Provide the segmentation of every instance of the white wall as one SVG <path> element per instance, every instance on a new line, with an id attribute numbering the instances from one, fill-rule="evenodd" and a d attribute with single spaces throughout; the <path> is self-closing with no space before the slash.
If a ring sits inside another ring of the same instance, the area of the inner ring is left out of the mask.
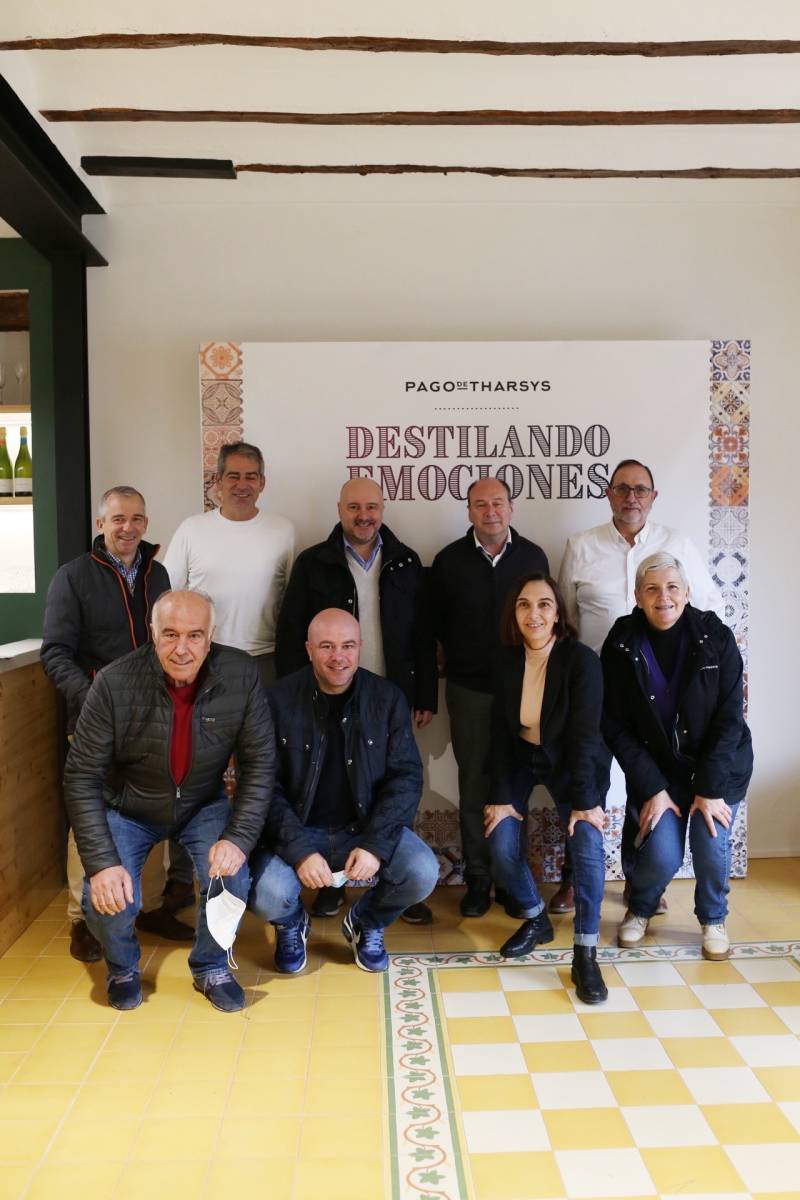
<path id="1" fill-rule="evenodd" d="M 752 193 L 758 202 L 728 202 L 724 184 L 609 190 L 586 185 L 545 191 L 485 189 L 478 203 L 382 203 L 279 203 L 232 206 L 209 204 L 122 208 L 86 221 L 87 234 L 109 260 L 109 268 L 89 271 L 89 329 L 93 487 L 95 495 L 114 482 L 133 482 L 148 495 L 152 536 L 165 544 L 180 519 L 199 508 L 199 416 L 196 353 L 200 340 L 651 339 L 749 337 L 753 340 L 750 700 L 757 765 L 751 796 L 751 850 L 755 855 L 800 854 L 800 814 L 796 781 L 800 764 L 794 702 L 800 662 L 795 625 L 800 579 L 797 550 L 797 354 L 800 289 L 800 197 L 785 204 L 786 190 Z M 659 468 L 656 434 L 640 453 Z M 669 522 L 669 496 L 658 500 L 660 518 Z M 547 202 L 525 203 L 516 198 L 535 195 Z M 499 203 L 495 197 L 512 194 L 515 202 Z"/>

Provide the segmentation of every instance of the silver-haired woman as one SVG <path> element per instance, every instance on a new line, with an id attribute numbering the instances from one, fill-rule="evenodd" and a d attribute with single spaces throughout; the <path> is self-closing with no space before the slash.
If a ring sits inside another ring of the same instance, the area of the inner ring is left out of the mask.
<path id="1" fill-rule="evenodd" d="M 729 940 L 725 926 L 731 853 L 731 834 L 738 805 L 746 794 L 753 763 L 750 733 L 743 716 L 742 660 L 732 633 L 714 613 L 697 610 L 689 603 L 689 587 L 683 565 L 670 554 L 661 551 L 641 561 L 635 579 L 636 609 L 615 623 L 602 648 L 605 691 L 602 734 L 626 776 L 628 813 L 638 826 L 627 911 L 618 933 L 619 946 L 631 948 L 641 944 L 663 891 L 684 860 L 687 827 L 696 878 L 695 912 L 702 927 L 702 955 L 713 960 L 728 958 Z"/>

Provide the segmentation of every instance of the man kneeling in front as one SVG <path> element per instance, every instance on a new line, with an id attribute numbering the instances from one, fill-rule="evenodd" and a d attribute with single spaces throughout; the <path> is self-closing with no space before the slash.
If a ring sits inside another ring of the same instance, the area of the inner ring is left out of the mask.
<path id="1" fill-rule="evenodd" d="M 345 938 L 352 946 L 357 965 L 365 971 L 384 971 L 388 966 L 383 931 L 410 906 L 427 897 L 439 878 L 435 854 L 410 830 L 422 792 L 422 767 L 406 699 L 398 686 L 358 666 L 361 641 L 358 622 L 344 610 L 326 608 L 311 621 L 306 644 L 310 665 L 278 681 L 267 693 L 275 728 L 277 755 L 275 786 L 261 847 L 253 856 L 250 908 L 276 928 L 275 969 L 291 975 L 304 969 L 310 918 L 300 899 L 301 887 L 318 888 L 377 880 L 352 906 L 341 927 Z"/>
<path id="2" fill-rule="evenodd" d="M 153 606 L 153 641 L 99 671 L 80 713 L 64 774 L 65 799 L 85 873 L 83 909 L 87 924 L 101 945 L 108 968 L 107 989 L 112 1008 L 135 1009 L 142 1001 L 139 967 L 140 950 L 133 926 L 141 904 L 141 871 L 151 846 L 169 837 L 187 848 L 201 885 L 196 928 L 188 964 L 196 987 L 220 1011 L 235 1011 L 244 1007 L 244 992 L 229 970 L 226 952 L 210 934 L 206 916 L 206 895 L 211 880 L 225 876 L 227 891 L 246 901 L 250 882 L 246 859 L 262 832 L 271 792 L 274 763 L 274 734 L 258 671 L 247 652 L 212 643 L 214 620 L 213 602 L 200 591 L 166 591 Z M 223 788 L 223 775 L 232 752 L 237 760 L 237 799 L 232 809 Z"/>

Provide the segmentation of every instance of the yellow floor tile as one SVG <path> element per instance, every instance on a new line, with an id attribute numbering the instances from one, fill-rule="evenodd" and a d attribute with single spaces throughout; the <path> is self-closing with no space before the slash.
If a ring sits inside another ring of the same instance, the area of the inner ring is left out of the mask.
<path id="1" fill-rule="evenodd" d="M 737 983 L 742 984 L 742 976 L 731 962 L 703 962 L 681 962 L 675 963 L 676 969 L 688 985 L 696 985 Z"/>
<path id="2" fill-rule="evenodd" d="M 71 1084 L 47 1084 L 10 1084 L 0 1092 L 0 1120 L 21 1119 L 47 1119 L 60 1117 L 75 1098 L 78 1093 L 77 1085 Z"/>
<path id="3" fill-rule="evenodd" d="M 0 1026 L 0 1054 L 8 1052 L 30 1050 L 37 1042 L 44 1031 L 45 1026 L 23 1025 Z"/>
<path id="4" fill-rule="evenodd" d="M 382 1016 L 381 998 L 379 994 L 372 996 L 343 996 L 323 994 L 317 997 L 313 1014 L 315 1021 L 331 1021 L 338 1020 L 362 1023 L 374 1021 Z"/>
<path id="5" fill-rule="evenodd" d="M 653 1037 L 653 1031 L 643 1014 L 635 1011 L 618 1013 L 598 1011 L 590 1013 L 580 1012 L 579 1021 L 590 1039 Z"/>
<path id="6" fill-rule="evenodd" d="M 757 983 L 753 985 L 755 990 L 770 1006 L 800 1006 L 800 981 L 796 982 Z M 799 925 L 793 936 L 798 936 Z"/>
<path id="7" fill-rule="evenodd" d="M 353 1159 L 353 1122 L 349 1112 L 341 1115 L 307 1115 L 303 1121 L 299 1152 L 301 1159 Z M 362 1113 L 358 1122 L 358 1136 L 360 1144 L 370 1148 L 371 1153 L 380 1153 L 383 1139 L 383 1126 L 380 1114 L 368 1117 Z"/>
<path id="8" fill-rule="evenodd" d="M 537 1109 L 538 1102 L 530 1076 L 508 1075 L 506 1076 L 462 1076 L 455 1079 L 456 1090 L 462 1112 L 479 1111 L 523 1109 Z"/>
<path id="9" fill-rule="evenodd" d="M 198 1086 L 197 1082 L 171 1081 L 160 1082 L 151 1092 L 148 1113 L 149 1117 L 195 1116 L 208 1118 L 221 1117 L 227 1105 L 227 1089 L 223 1086 L 217 1086 L 211 1078 L 206 1086 Z"/>
<path id="10" fill-rule="evenodd" d="M 539 990 L 507 992 L 506 999 L 510 1010 L 513 1015 L 528 1015 L 562 1013 L 574 1014 L 575 1008 L 566 989 L 551 988 Z"/>
<path id="11" fill-rule="evenodd" d="M 39 1118 L 26 1120 L 0 1120 L 0 1163 L 34 1163 L 41 1157 L 57 1126 L 56 1118 L 44 1119 Z"/>
<path id="12" fill-rule="evenodd" d="M 49 1022 L 64 1000 L 63 992 L 61 996 L 42 999 L 19 999 L 7 998 L 0 1003 L 0 1025 L 29 1025 L 44 1024 Z"/>
<path id="13" fill-rule="evenodd" d="M 724 1145 L 746 1144 L 792 1143 L 800 1141 L 800 1135 L 775 1103 L 739 1104 L 733 1103 L 718 1105 L 701 1105 L 702 1112 L 720 1143 Z"/>
<path id="14" fill-rule="evenodd" d="M 286 1050 L 293 1049 L 308 1049 L 316 1025 L 309 1022 L 294 1022 L 282 1023 L 278 1028 L 274 1022 L 252 1023 L 247 1024 L 244 1038 L 241 1044 L 241 1053 L 245 1055 L 253 1051 L 265 1052 L 279 1047 Z"/>
<path id="15" fill-rule="evenodd" d="M 688 1192 L 695 1194 L 707 1193 L 746 1192 L 745 1186 L 721 1146 L 689 1147 L 683 1146 L 678 1154 L 674 1148 L 660 1149 L 642 1149 L 640 1153 L 654 1183 L 659 1192 L 673 1194 Z"/>
<path id="16" fill-rule="evenodd" d="M 445 1022 L 450 1044 L 512 1043 L 518 1041 L 512 1017 L 487 1017 L 485 1018 L 451 1018 Z"/>
<path id="17" fill-rule="evenodd" d="M 175 1200 L 202 1195 L 209 1167 L 207 1159 L 198 1162 L 134 1161 L 126 1164 L 120 1176 L 113 1200 Z"/>
<path id="18" fill-rule="evenodd" d="M 466 968 L 456 968 L 438 971 L 436 977 L 439 990 L 443 993 L 456 992 L 495 991 L 501 990 L 500 978 L 496 969 L 487 967 L 474 969 Z"/>
<path id="19" fill-rule="evenodd" d="M 63 999 L 76 985 L 75 981 L 62 978 L 49 978 L 33 977 L 29 975 L 24 978 L 15 982 L 1 994 L 10 999 L 27 1000 Z"/>
<path id="20" fill-rule="evenodd" d="M 263 999 L 248 1012 L 250 1021 L 291 1023 L 296 1022 L 309 1022 L 313 1019 L 316 1007 L 319 1003 L 313 995 L 299 993 L 295 996 L 282 995 L 269 995 L 265 993 Z"/>
<path id="21" fill-rule="evenodd" d="M 598 1108 L 600 1109 L 560 1110 L 543 1111 L 543 1117 L 553 1150 L 604 1149 L 633 1147 L 634 1141 L 620 1111 L 614 1108 Z"/>
<path id="22" fill-rule="evenodd" d="M 259 1080 L 272 1081 L 295 1077 L 305 1077 L 308 1071 L 309 1055 L 309 1048 L 283 1050 L 278 1047 L 274 1049 L 240 1055 L 235 1067 L 234 1077 L 236 1081 Z"/>
<path id="23" fill-rule="evenodd" d="M 632 987 L 630 991 L 635 1001 L 642 1010 L 653 1011 L 661 1010 L 674 1011 L 686 1010 L 703 1007 L 700 1000 L 688 986 L 683 987 L 677 986 L 647 987 Z"/>
<path id="24" fill-rule="evenodd" d="M 694 1104 L 693 1098 L 677 1070 L 645 1070 L 643 1071 L 609 1071 L 605 1073 L 606 1079 L 619 1105 L 623 1107 L 632 1106 L 669 1106 Z"/>
<path id="25" fill-rule="evenodd" d="M 599 1063 L 596 1054 L 587 1040 L 573 1042 L 527 1043 L 521 1046 L 529 1072 L 544 1072 L 600 1070 Z"/>
<path id="26" fill-rule="evenodd" d="M 313 1046 L 318 1047 L 327 1046 L 360 1047 L 377 1046 L 383 1036 L 383 1031 L 375 1015 L 370 1020 L 352 1021 L 326 1020 L 315 1020 L 312 1031 L 308 1030 L 313 1039 Z M 281 1032 L 281 1039 L 285 1031 L 285 1027 Z"/>
<path id="27" fill-rule="evenodd" d="M 800 1067 L 773 1067 L 771 1068 L 755 1068 L 754 1073 L 774 1101 L 800 1101 Z"/>
<path id="28" fill-rule="evenodd" d="M 362 1047 L 355 1050 L 349 1047 L 332 1047 L 328 1046 L 316 1047 L 312 1046 L 309 1062 L 309 1076 L 335 1076 L 343 1079 L 347 1078 L 354 1079 L 375 1074 L 379 1069 L 381 1057 L 378 1047 Z"/>
<path id="29" fill-rule="evenodd" d="M 228 1117 L 270 1117 L 274 1115 L 298 1115 L 309 1110 L 306 1098 L 306 1080 L 300 1076 L 296 1078 L 283 1078 L 278 1086 L 265 1086 L 263 1081 L 257 1082 L 236 1081 L 228 1094 L 225 1112 Z M 331 1106 L 330 1095 L 328 1090 L 325 1108 L 329 1112 Z M 348 1111 L 352 1111 L 350 1107 L 351 1098 L 348 1094 Z"/>
<path id="30" fill-rule="evenodd" d="M 140 1122 L 138 1117 L 123 1119 L 110 1119 L 88 1118 L 83 1114 L 72 1114 L 66 1120 L 59 1131 L 48 1155 L 48 1162 L 92 1162 L 96 1161 L 121 1162 L 126 1160 L 138 1133 Z"/>
<path id="31" fill-rule="evenodd" d="M 4 1164 L 0 1176 L 0 1200 L 18 1200 L 24 1194 L 26 1185 L 34 1169 L 30 1164 L 10 1164 Z M 57 1193 L 53 1193 L 54 1199 Z"/>
<path id="32" fill-rule="evenodd" d="M 138 1054 L 125 1051 L 116 1053 L 107 1051 L 101 1053 L 89 1072 L 88 1079 L 93 1084 L 118 1084 L 120 1079 L 125 1079 L 127 1083 L 135 1084 L 154 1083 L 163 1070 L 164 1054 L 158 1047 L 151 1050 L 143 1050 Z"/>
<path id="33" fill-rule="evenodd" d="M 294 1157 L 288 1158 L 271 1157 L 262 1159 L 250 1159 L 243 1161 L 226 1158 L 219 1158 L 211 1164 L 205 1195 L 210 1199 L 228 1196 L 250 1197 L 254 1200 L 293 1200 L 297 1161 Z M 177 1196 L 171 1200 L 180 1200 Z"/>
<path id="34" fill-rule="evenodd" d="M 709 1010 L 711 1016 L 726 1036 L 788 1035 L 791 1031 L 775 1012 L 770 1009 L 748 1009 Z"/>
<path id="35" fill-rule="evenodd" d="M 94 1076 L 82 1085 L 76 1096 L 72 1110 L 72 1115 L 88 1121 L 113 1116 L 118 1119 L 141 1117 L 149 1105 L 154 1089 L 152 1083 L 142 1083 L 126 1079 L 124 1087 L 120 1087 L 118 1078 L 115 1082 L 93 1082 Z"/>
<path id="36" fill-rule="evenodd" d="M 170 1118 L 148 1116 L 141 1122 L 139 1134 L 132 1148 L 132 1158 L 138 1161 L 162 1161 L 167 1163 L 188 1160 L 209 1160 L 214 1151 L 221 1121 L 214 1117 L 200 1117 L 178 1116 Z M 209 1080 L 209 1086 L 213 1086 L 213 1080 Z"/>
<path id="37" fill-rule="evenodd" d="M 110 1026 L 120 1022 L 120 1014 L 109 1006 L 88 1002 L 84 999 L 71 996 L 64 999 L 52 1019 L 53 1025 L 98 1024 Z"/>
<path id="38" fill-rule="evenodd" d="M 377 995 L 382 987 L 382 977 L 375 973 L 370 973 L 360 970 L 352 963 L 340 971 L 321 971 L 319 981 L 319 996 L 348 995 Z"/>
<path id="39" fill-rule="evenodd" d="M 376 1072 L 375 1077 L 360 1077 L 348 1088 L 347 1099 L 347 1111 L 354 1117 L 360 1114 L 373 1114 L 386 1104 L 386 1082 L 378 1077 Z M 305 1097 L 305 1110 L 306 1114 L 324 1115 L 331 1112 L 332 1085 L 330 1077 L 325 1075 L 316 1075 L 308 1079 Z"/>
<path id="40" fill-rule="evenodd" d="M 240 1159 L 244 1158 L 285 1157 L 297 1155 L 302 1119 L 300 1115 L 271 1115 L 268 1121 L 261 1116 L 229 1116 L 222 1121 L 219 1144 L 227 1157 Z"/>
<path id="41" fill-rule="evenodd" d="M 26 1200 L 92 1200 L 96 1198 L 113 1196 L 116 1182 L 124 1168 L 117 1162 L 48 1163 L 36 1172 L 25 1195 Z"/>
<path id="42" fill-rule="evenodd" d="M 175 1022 L 167 1022 L 158 1024 L 138 1025 L 128 1022 L 120 1022 L 109 1031 L 103 1046 L 103 1053 L 122 1053 L 126 1052 L 137 1054 L 148 1051 L 158 1051 L 164 1054 L 175 1041 L 177 1034 L 177 1028 Z"/>
<path id="43" fill-rule="evenodd" d="M 171 1049 L 163 1059 L 163 1078 L 173 1082 L 192 1080 L 200 1082 L 209 1079 L 228 1078 L 237 1064 L 239 1053 L 238 1049 L 216 1048 L 211 1037 L 208 1046 L 204 1052 L 190 1049 L 178 1050 Z"/>
<path id="44" fill-rule="evenodd" d="M 294 1200 L 362 1200 L 375 1200 L 387 1194 L 385 1169 L 379 1158 L 367 1159 L 359 1157 L 350 1160 L 334 1159 L 323 1159 L 301 1160 L 298 1164 L 295 1182 Z"/>
<path id="45" fill-rule="evenodd" d="M 4 1084 L 13 1078 L 25 1057 L 25 1052 L 20 1051 L 18 1052 L 4 1052 L 0 1053 L 0 1084 Z"/>
<path id="46" fill-rule="evenodd" d="M 524 1197 L 528 1200 L 544 1197 L 553 1200 L 566 1195 L 554 1155 L 550 1152 L 528 1152 L 524 1153 L 485 1154 L 469 1156 L 469 1162 L 478 1200 L 519 1200 Z"/>
<path id="47" fill-rule="evenodd" d="M 663 1038 L 660 1043 L 672 1062 L 677 1068 L 721 1067 L 744 1066 L 743 1060 L 733 1045 L 725 1037 L 711 1037 L 707 1038 Z"/>

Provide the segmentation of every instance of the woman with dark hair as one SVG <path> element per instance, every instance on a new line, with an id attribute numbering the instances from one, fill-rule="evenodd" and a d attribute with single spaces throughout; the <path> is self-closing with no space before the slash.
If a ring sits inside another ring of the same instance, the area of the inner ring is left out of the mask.
<path id="1" fill-rule="evenodd" d="M 702 954 L 709 960 L 726 960 L 731 949 L 725 925 L 731 856 L 731 835 L 738 806 L 746 793 L 753 767 L 751 737 L 743 715 L 743 664 L 734 636 L 713 612 L 692 608 L 686 571 L 678 559 L 663 550 L 640 562 L 635 579 L 636 609 L 615 623 L 601 651 L 605 679 L 604 736 L 626 777 L 628 814 L 638 827 L 627 912 L 617 934 L 620 947 L 635 948 L 642 942 L 662 891 L 684 861 L 687 830 L 696 880 L 694 909 L 702 928 Z"/>
<path id="2" fill-rule="evenodd" d="M 503 648 L 498 662 L 492 719 L 491 802 L 484 809 L 485 834 L 489 841 L 494 879 L 504 888 L 525 921 L 499 950 L 506 959 L 520 957 L 553 938 L 553 929 L 527 861 L 527 815 L 529 795 L 537 783 L 548 788 L 571 843 L 575 892 L 575 928 L 572 976 L 579 999 L 591 1005 L 607 999 L 607 990 L 595 958 L 605 871 L 603 839 L 607 770 L 599 728 L 602 705 L 602 673 L 597 655 L 578 641 L 554 578 L 538 571 L 521 577 L 509 594 L 500 623 Z"/>

